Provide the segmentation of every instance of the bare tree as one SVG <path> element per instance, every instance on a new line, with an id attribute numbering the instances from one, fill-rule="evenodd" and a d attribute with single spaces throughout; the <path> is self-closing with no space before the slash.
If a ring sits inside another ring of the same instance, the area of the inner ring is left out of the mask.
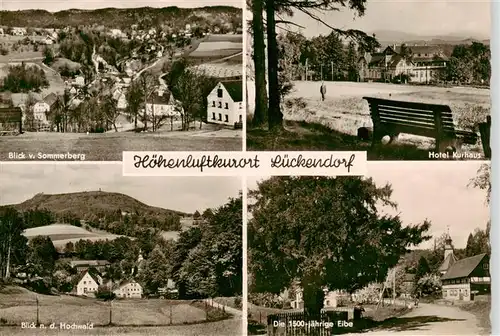
<path id="1" fill-rule="evenodd" d="M 138 80 L 141 88 L 142 96 L 144 107 L 144 117 L 143 115 L 144 130 L 148 129 L 147 128 L 147 122 L 148 118 L 147 113 L 148 113 L 147 108 L 147 102 L 148 100 L 154 92 L 157 86 L 156 78 L 150 71 L 146 71 L 141 74 Z M 153 125 L 153 131 L 155 131 L 154 124 Z M 154 109 L 152 112 L 154 117 Z"/>

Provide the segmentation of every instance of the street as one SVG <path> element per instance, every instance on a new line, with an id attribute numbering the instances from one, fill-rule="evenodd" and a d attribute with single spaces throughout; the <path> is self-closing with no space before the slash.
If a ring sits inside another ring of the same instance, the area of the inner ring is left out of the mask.
<path id="1" fill-rule="evenodd" d="M 384 322 L 383 325 L 362 335 L 392 335 L 394 334 L 401 335 L 479 335 L 483 334 L 477 324 L 477 320 L 475 316 L 455 306 L 448 306 L 432 304 L 421 304 L 409 313 L 393 320 Z M 353 333 L 348 335 L 358 335 Z"/>

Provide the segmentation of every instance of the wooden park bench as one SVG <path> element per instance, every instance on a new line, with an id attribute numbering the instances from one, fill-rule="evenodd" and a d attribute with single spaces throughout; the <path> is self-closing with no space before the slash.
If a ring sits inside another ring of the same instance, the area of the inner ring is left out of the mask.
<path id="1" fill-rule="evenodd" d="M 456 130 L 453 120 L 452 112 L 449 106 L 445 105 L 400 101 L 391 100 L 368 97 L 362 97 L 369 102 L 371 116 L 373 123 L 373 129 L 372 146 L 380 143 L 383 137 L 387 136 L 391 137 L 389 143 L 397 141 L 399 134 L 403 133 L 434 138 L 436 142 L 436 151 L 441 152 L 445 152 L 450 146 L 453 151 L 458 151 L 463 143 L 470 144 L 476 144 L 478 140 L 478 133 L 462 130 Z"/>

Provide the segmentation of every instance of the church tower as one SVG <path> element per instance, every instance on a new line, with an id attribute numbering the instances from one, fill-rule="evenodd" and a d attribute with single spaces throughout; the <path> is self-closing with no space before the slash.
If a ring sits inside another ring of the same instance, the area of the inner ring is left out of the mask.
<path id="1" fill-rule="evenodd" d="M 443 262 L 440 267 L 439 271 L 442 275 L 446 274 L 446 273 L 453 264 L 458 260 L 456 256 L 454 255 L 454 251 L 451 237 L 449 233 L 449 228 L 448 230 L 445 241 L 444 250 L 444 255 Z"/>

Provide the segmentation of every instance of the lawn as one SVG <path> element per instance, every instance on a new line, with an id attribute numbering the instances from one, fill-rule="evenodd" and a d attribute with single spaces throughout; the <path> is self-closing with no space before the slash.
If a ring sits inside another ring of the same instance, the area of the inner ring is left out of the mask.
<path id="1" fill-rule="evenodd" d="M 455 123 L 462 129 L 485 120 L 491 106 L 489 90 L 469 88 L 441 88 L 425 86 L 400 85 L 377 83 L 326 82 L 327 90 L 325 102 L 321 101 L 319 92 L 320 82 L 295 82 L 294 90 L 285 100 L 283 110 L 287 133 L 273 135 L 259 129 L 248 129 L 247 134 L 247 149 L 254 150 L 369 150 L 372 142 L 358 139 L 357 132 L 359 127 L 372 127 L 368 103 L 362 97 L 369 96 L 398 100 L 445 104 L 450 106 L 454 114 Z M 368 156 L 370 160 L 385 159 L 397 160 L 402 159 L 428 159 L 429 149 L 433 149 L 434 139 L 402 134 L 397 144 L 385 145 L 368 152 Z M 483 150 L 480 141 L 476 145 L 464 146 L 463 150 L 479 154 L 483 160 Z M 251 119 L 254 97 L 254 84 L 250 81 L 248 85 L 250 107 L 248 119 Z"/>
<path id="2" fill-rule="evenodd" d="M 9 160 L 9 153 L 26 153 L 26 160 L 43 160 L 37 153 L 52 154 L 62 153 L 81 154 L 76 160 L 89 161 L 122 161 L 122 151 L 241 151 L 242 145 L 241 132 L 231 132 L 202 130 L 202 131 L 154 133 L 113 132 L 101 134 L 65 133 L 26 133 L 21 135 L 0 137 L 0 160 Z M 30 158 L 29 154 L 35 156 Z"/>

